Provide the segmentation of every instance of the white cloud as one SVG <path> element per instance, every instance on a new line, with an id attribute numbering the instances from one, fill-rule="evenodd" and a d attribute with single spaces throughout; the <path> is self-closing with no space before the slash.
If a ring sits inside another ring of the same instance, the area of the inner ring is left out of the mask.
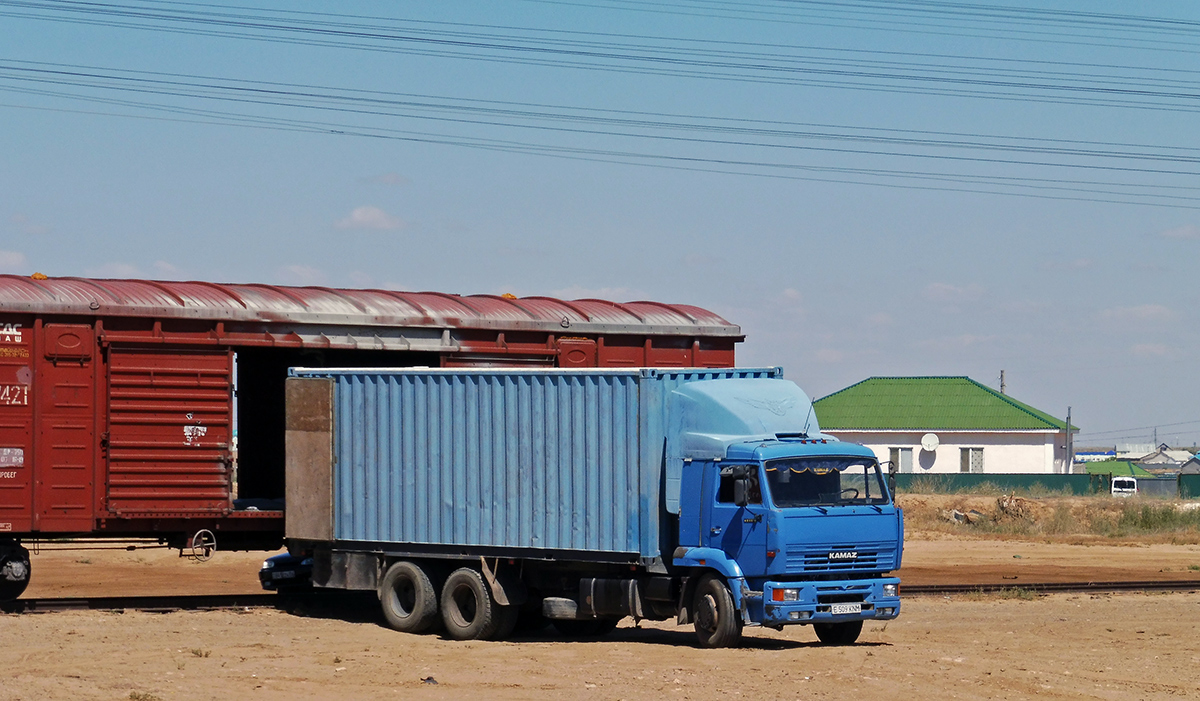
<path id="1" fill-rule="evenodd" d="M 868 325 L 875 327 L 889 327 L 895 325 L 895 320 L 888 314 L 880 312 L 881 313 L 870 314 L 865 320 Z"/>
<path id="2" fill-rule="evenodd" d="M 327 275 L 321 270 L 317 268 L 309 266 L 297 264 L 281 267 L 278 272 L 279 277 L 288 284 L 305 286 L 306 285 L 326 285 L 328 280 Z"/>
<path id="3" fill-rule="evenodd" d="M 88 277 L 117 279 L 138 278 L 144 277 L 139 268 L 134 264 L 125 262 L 113 261 L 94 267 L 85 268 L 84 272 Z"/>
<path id="4" fill-rule="evenodd" d="M 624 287 L 587 288 L 578 285 L 574 285 L 570 287 L 551 291 L 551 296 L 567 300 L 592 298 L 618 302 L 632 301 L 645 298 L 644 294 L 639 291 Z"/>
<path id="5" fill-rule="evenodd" d="M 358 229 L 391 230 L 400 229 L 405 224 L 402 220 L 389 214 L 380 208 L 369 206 L 362 206 L 355 209 L 346 217 L 336 222 L 335 227 L 342 229 Z"/>
<path id="6" fill-rule="evenodd" d="M 1200 227 L 1193 225 L 1185 225 L 1158 233 L 1161 238 L 1184 240 L 1193 240 L 1200 239 Z"/>
<path id="7" fill-rule="evenodd" d="M 1159 322 L 1173 320 L 1176 316 L 1175 312 L 1165 306 L 1157 304 L 1146 304 L 1133 306 L 1119 306 L 1104 310 L 1099 314 L 1103 319 L 1122 322 L 1133 321 L 1155 321 Z"/>
<path id="8" fill-rule="evenodd" d="M 13 251 L 0 250 L 0 273 L 24 273 L 28 262 L 24 253 Z"/>
<path id="9" fill-rule="evenodd" d="M 802 301 L 802 296 L 800 292 L 793 288 L 786 288 L 783 292 L 783 298 L 794 301 Z"/>
<path id="10" fill-rule="evenodd" d="M 943 302 L 958 302 L 978 300 L 982 296 L 984 287 L 974 283 L 963 286 L 958 286 L 946 283 L 935 282 L 927 285 L 923 293 L 926 298 L 932 301 Z"/>

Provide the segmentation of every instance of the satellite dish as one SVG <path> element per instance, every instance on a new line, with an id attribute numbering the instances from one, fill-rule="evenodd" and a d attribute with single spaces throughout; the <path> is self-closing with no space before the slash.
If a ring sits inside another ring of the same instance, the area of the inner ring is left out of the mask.
<path id="1" fill-rule="evenodd" d="M 938 448 L 940 443 L 937 435 L 933 433 L 925 433 L 921 439 L 921 447 L 924 451 L 933 452 Z"/>

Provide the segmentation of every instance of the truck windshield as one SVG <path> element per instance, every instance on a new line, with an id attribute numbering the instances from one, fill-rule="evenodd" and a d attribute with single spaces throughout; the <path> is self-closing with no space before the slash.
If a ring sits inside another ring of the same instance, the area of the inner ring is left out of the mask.
<path id="1" fill-rule="evenodd" d="M 868 458 L 832 457 L 816 458 L 796 458 L 768 461 L 765 467 L 769 492 L 775 505 L 780 508 L 887 503 L 888 499 L 877 462 Z"/>

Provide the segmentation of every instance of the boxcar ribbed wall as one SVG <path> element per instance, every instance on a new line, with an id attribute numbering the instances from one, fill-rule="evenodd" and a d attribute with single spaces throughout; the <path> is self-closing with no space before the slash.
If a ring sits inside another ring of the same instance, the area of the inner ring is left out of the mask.
<path id="1" fill-rule="evenodd" d="M 335 403 L 335 535 L 342 540 L 493 546 L 657 555 L 658 505 L 639 485 L 658 483 L 658 467 L 639 458 L 639 379 L 636 371 L 627 373 L 338 373 Z"/>

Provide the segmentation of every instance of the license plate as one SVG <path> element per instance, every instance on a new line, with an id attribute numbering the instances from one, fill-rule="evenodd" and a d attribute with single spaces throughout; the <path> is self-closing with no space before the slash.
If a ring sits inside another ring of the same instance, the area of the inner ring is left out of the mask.
<path id="1" fill-rule="evenodd" d="M 287 579 L 291 579 L 295 578 L 296 574 L 294 571 L 281 571 L 272 573 L 272 580 Z"/>
<path id="2" fill-rule="evenodd" d="M 838 604 L 831 604 L 831 612 L 833 615 L 850 614 L 856 614 L 861 613 L 862 609 L 861 603 L 844 603 Z"/>

